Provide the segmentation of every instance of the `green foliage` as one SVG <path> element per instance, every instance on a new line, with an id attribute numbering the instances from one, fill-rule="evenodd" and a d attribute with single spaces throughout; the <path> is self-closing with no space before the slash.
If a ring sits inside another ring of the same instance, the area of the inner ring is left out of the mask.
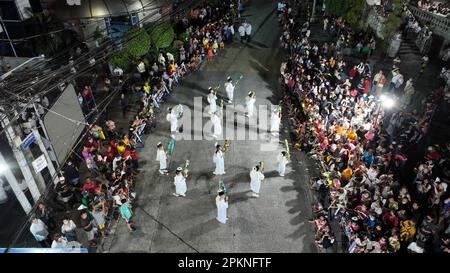
<path id="1" fill-rule="evenodd" d="M 170 46 L 172 43 L 175 37 L 175 33 L 173 28 L 168 22 L 164 22 L 166 23 L 159 24 L 153 27 L 149 32 L 153 45 L 158 49 L 166 48 Z"/>
<path id="2" fill-rule="evenodd" d="M 138 58 L 148 53 L 150 45 L 151 39 L 150 41 L 150 37 L 147 32 L 143 29 L 141 29 L 133 28 L 126 33 L 125 34 L 123 38 L 125 42 L 124 44 L 124 48 L 127 53 L 133 57 Z"/>
<path id="3" fill-rule="evenodd" d="M 131 63 L 129 54 L 124 50 L 121 51 L 117 53 L 112 56 L 110 61 L 113 66 L 116 66 L 121 68 L 124 70 L 128 69 Z"/>
<path id="4" fill-rule="evenodd" d="M 326 13 L 332 15 L 338 16 L 342 16 L 348 23 L 354 26 L 358 25 L 363 18 L 361 18 L 366 4 L 366 0 L 326 0 Z"/>
<path id="5" fill-rule="evenodd" d="M 381 31 L 382 34 L 385 42 L 389 43 L 391 39 L 398 31 L 402 23 L 402 0 L 394 0 L 393 5 L 393 10 L 388 16 L 382 26 Z"/>

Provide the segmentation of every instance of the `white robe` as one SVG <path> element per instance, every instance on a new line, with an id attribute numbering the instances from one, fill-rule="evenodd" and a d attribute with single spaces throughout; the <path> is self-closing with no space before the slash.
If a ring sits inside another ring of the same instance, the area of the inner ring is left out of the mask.
<path id="1" fill-rule="evenodd" d="M 281 120 L 278 113 L 272 113 L 271 120 L 271 126 L 270 131 L 273 132 L 279 132 L 280 122 Z"/>
<path id="2" fill-rule="evenodd" d="M 261 185 L 261 181 L 265 178 L 264 175 L 260 171 L 252 170 L 250 173 L 251 182 L 250 183 L 250 187 L 253 192 L 259 194 Z"/>
<path id="3" fill-rule="evenodd" d="M 184 176 L 182 175 L 176 175 L 174 179 L 174 182 L 176 194 L 184 196 L 187 190 L 186 180 Z"/>
<path id="4" fill-rule="evenodd" d="M 224 201 L 226 200 L 220 200 L 219 197 L 216 201 L 217 211 L 217 217 L 216 219 L 220 222 L 224 224 L 226 224 L 227 218 L 227 214 L 228 202 Z"/>
<path id="5" fill-rule="evenodd" d="M 229 82 L 227 82 L 224 84 L 227 95 L 229 100 L 232 101 L 233 101 L 234 96 L 234 92 L 235 86 L 231 83 Z"/>
<path id="6" fill-rule="evenodd" d="M 178 127 L 178 120 L 175 114 L 171 113 L 169 113 L 166 118 L 170 123 L 170 128 L 171 132 L 176 132 Z"/>
<path id="7" fill-rule="evenodd" d="M 248 116 L 252 116 L 254 113 L 254 104 L 256 100 L 255 98 L 251 98 L 246 100 L 246 111 L 248 114 Z"/>
<path id="8" fill-rule="evenodd" d="M 214 95 L 209 94 L 207 97 L 207 100 L 210 106 L 209 113 L 211 114 L 216 112 L 217 110 L 217 105 L 216 103 L 217 97 Z"/>
<path id="9" fill-rule="evenodd" d="M 156 160 L 159 161 L 160 165 L 160 170 L 163 170 L 167 168 L 167 162 L 166 164 L 167 156 L 164 150 L 162 150 L 158 149 L 157 152 Z"/>
<path id="10" fill-rule="evenodd" d="M 285 174 L 286 166 L 288 163 L 288 161 L 286 157 L 281 154 L 279 154 L 277 159 L 278 163 L 278 171 L 280 176 L 284 176 Z"/>
<path id="11" fill-rule="evenodd" d="M 217 136 L 221 136 L 222 132 L 222 127 L 220 118 L 216 115 L 215 114 L 211 117 L 211 121 L 213 125 L 213 135 Z"/>
<path id="12" fill-rule="evenodd" d="M 224 159 L 222 151 L 218 151 L 220 152 L 215 153 L 213 159 L 214 162 L 216 166 L 215 170 L 213 173 L 216 175 L 221 175 L 225 174 L 224 165 Z"/>

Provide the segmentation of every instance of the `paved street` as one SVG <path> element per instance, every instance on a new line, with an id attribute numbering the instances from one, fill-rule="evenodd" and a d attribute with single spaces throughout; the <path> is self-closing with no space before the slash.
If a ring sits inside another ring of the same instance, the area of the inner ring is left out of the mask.
<path id="1" fill-rule="evenodd" d="M 226 175 L 220 177 L 230 189 L 228 214 L 229 220 L 226 225 L 221 224 L 215 219 L 216 215 L 215 199 L 218 188 L 219 178 L 213 175 L 214 167 L 212 160 L 215 140 L 181 140 L 177 142 L 170 166 L 171 173 L 187 159 L 190 160 L 190 175 L 187 181 L 188 190 L 185 198 L 174 197 L 173 175 L 161 176 L 158 171 L 159 163 L 155 161 L 156 145 L 159 141 L 167 143 L 169 136 L 169 125 L 165 118 L 167 107 L 179 104 L 187 105 L 193 109 L 194 97 L 203 97 L 203 105 L 206 106 L 207 87 L 221 85 L 218 96 L 224 97 L 223 83 L 229 75 L 236 79 L 240 74 L 244 76 L 235 91 L 235 103 L 243 105 L 246 94 L 251 90 L 256 91 L 256 108 L 260 105 L 277 105 L 279 100 L 279 91 L 278 78 L 280 61 L 278 40 L 279 34 L 274 1 L 253 0 L 243 15 L 253 25 L 252 42 L 246 47 L 236 43 L 230 46 L 211 62 L 204 64 L 200 71 L 188 75 L 180 86 L 176 87 L 173 96 L 163 105 L 157 130 L 146 139 L 146 145 L 140 152 L 141 178 L 137 187 L 138 198 L 135 210 L 135 220 L 138 230 L 130 234 L 121 219 L 114 234 L 104 241 L 101 251 L 106 252 L 275 252 L 316 252 L 313 226 L 307 222 L 310 217 L 311 211 L 308 184 L 309 177 L 303 155 L 298 162 L 293 155 L 294 164 L 288 164 L 286 177 L 280 178 L 276 172 L 276 155 L 284 149 L 284 144 L 265 135 L 261 140 L 233 140 L 230 149 L 225 157 L 225 167 Z M 260 198 L 252 198 L 249 187 L 249 171 L 259 161 L 264 161 L 266 178 L 262 184 Z M 239 126 L 241 122 L 239 117 L 222 126 L 236 126 L 237 135 L 243 132 L 247 126 Z M 250 125 L 248 131 L 257 131 L 263 135 L 268 128 L 257 128 Z M 204 116 L 203 125 L 210 119 Z M 279 140 L 284 140 L 283 133 Z"/>

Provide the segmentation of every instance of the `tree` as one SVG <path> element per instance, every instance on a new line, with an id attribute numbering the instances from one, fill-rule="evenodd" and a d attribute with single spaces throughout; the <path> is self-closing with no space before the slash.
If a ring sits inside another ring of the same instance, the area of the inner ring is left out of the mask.
<path id="1" fill-rule="evenodd" d="M 111 58 L 110 61 L 113 66 L 119 67 L 125 70 L 129 67 L 131 63 L 130 59 L 130 55 L 124 50 L 114 54 Z"/>
<path id="2" fill-rule="evenodd" d="M 381 32 L 386 43 L 389 43 L 392 37 L 398 32 L 403 20 L 402 17 L 402 10 L 403 12 L 402 5 L 403 1 L 401 0 L 394 0 L 393 5 L 393 10 L 387 17 L 381 28 Z"/>
<path id="3" fill-rule="evenodd" d="M 147 54 L 149 50 L 150 44 L 151 42 L 150 37 L 147 32 L 143 29 L 132 28 L 123 36 L 124 44 L 124 50 L 130 55 L 135 58 L 139 58 Z"/>
<path id="4" fill-rule="evenodd" d="M 167 22 L 164 23 L 160 24 L 159 24 L 151 28 L 149 32 L 153 45 L 158 49 L 166 48 L 169 47 L 172 43 L 175 37 L 175 35 L 173 27 Z"/>
<path id="5" fill-rule="evenodd" d="M 348 23 L 356 27 L 360 21 L 361 16 L 364 12 L 364 9 L 366 5 L 366 0 L 326 0 L 326 10 L 327 14 L 343 17 Z"/>

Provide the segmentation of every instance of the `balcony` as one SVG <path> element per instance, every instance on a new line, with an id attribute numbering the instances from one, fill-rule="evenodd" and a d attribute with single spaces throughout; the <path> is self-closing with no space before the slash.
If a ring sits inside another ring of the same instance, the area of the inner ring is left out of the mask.
<path id="1" fill-rule="evenodd" d="M 450 18 L 435 14 L 418 8 L 412 5 L 408 5 L 408 7 L 411 12 L 420 23 L 425 25 L 429 25 L 434 34 L 441 36 L 448 41 L 450 38 Z"/>

